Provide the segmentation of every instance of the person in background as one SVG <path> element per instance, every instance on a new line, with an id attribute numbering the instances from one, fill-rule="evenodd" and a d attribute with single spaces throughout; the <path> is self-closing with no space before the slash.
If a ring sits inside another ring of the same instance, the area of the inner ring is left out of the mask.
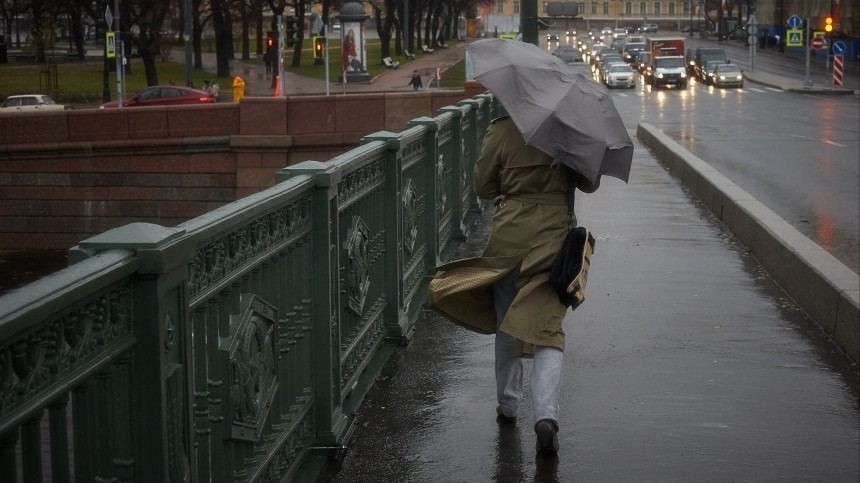
<path id="1" fill-rule="evenodd" d="M 234 103 L 238 103 L 245 94 L 245 83 L 241 76 L 236 75 L 233 79 L 233 99 Z"/>
<path id="2" fill-rule="evenodd" d="M 217 83 L 218 82 L 207 80 L 203 80 L 203 90 L 211 97 L 217 102 L 220 101 L 220 88 Z"/>
<path id="3" fill-rule="evenodd" d="M 418 91 L 423 87 L 423 83 L 420 75 L 419 75 L 417 70 L 413 70 L 412 76 L 410 81 L 408 85 L 410 85 L 413 87 L 413 91 Z"/>

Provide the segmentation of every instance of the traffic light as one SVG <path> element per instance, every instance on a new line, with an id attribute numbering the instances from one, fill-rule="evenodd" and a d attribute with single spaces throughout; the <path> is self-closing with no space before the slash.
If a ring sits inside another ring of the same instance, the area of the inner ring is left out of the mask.
<path id="1" fill-rule="evenodd" d="M 272 38 L 268 38 L 266 41 L 266 45 L 267 49 L 273 48 L 274 46 L 274 39 Z"/>
<path id="2" fill-rule="evenodd" d="M 834 28 L 834 26 L 833 17 L 828 15 L 825 19 L 825 26 L 824 28 L 826 33 L 832 33 Z"/>
<path id="3" fill-rule="evenodd" d="M 283 18 L 285 26 L 284 25 L 285 37 L 285 45 L 290 47 L 294 46 L 297 42 L 298 36 L 299 31 L 298 18 L 294 16 L 287 16 Z"/>
<path id="4" fill-rule="evenodd" d="M 313 36 L 314 56 L 315 59 L 320 59 L 324 58 L 325 51 L 326 37 L 322 36 Z"/>

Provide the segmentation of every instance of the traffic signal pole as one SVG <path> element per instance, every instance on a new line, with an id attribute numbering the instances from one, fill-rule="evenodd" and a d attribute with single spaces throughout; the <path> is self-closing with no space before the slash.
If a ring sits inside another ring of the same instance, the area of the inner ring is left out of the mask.
<path id="1" fill-rule="evenodd" d="M 534 44 L 535 45 L 539 45 L 538 36 L 538 15 L 537 0 L 522 0 L 521 7 L 520 32 L 522 35 L 522 41 Z"/>
<path id="2" fill-rule="evenodd" d="M 813 85 L 810 75 L 811 40 L 810 20 L 809 16 L 806 19 L 806 26 L 805 33 L 806 43 L 805 74 L 805 79 L 803 84 L 803 88 L 811 88 Z"/>

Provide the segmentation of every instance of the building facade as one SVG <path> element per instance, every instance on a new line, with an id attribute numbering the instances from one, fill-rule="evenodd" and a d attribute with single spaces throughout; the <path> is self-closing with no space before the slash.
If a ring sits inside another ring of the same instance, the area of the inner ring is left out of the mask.
<path id="1" fill-rule="evenodd" d="M 783 29 L 788 18 L 794 15 L 809 19 L 814 30 L 823 25 L 824 17 L 834 15 L 837 30 L 851 37 L 858 36 L 858 13 L 859 0 L 751 0 L 747 1 L 717 0 L 589 0 L 575 2 L 579 13 L 576 19 L 571 20 L 572 25 L 581 28 L 598 28 L 606 26 L 636 26 L 646 23 L 657 23 L 661 29 L 681 29 L 691 24 L 699 28 L 708 28 L 719 19 L 718 4 L 723 11 L 723 18 L 745 24 L 748 17 L 750 3 L 755 9 L 756 23 L 777 30 Z M 489 20 L 486 25 L 518 25 L 522 0 L 497 0 L 494 4 L 481 7 L 481 17 Z M 546 9 L 548 2 L 538 1 L 539 17 L 548 17 Z"/>

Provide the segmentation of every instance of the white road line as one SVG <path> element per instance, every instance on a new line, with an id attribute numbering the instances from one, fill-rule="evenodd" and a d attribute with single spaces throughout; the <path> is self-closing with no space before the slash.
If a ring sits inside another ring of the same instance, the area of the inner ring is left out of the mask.
<path id="1" fill-rule="evenodd" d="M 766 91 L 757 88 L 753 88 L 751 87 L 746 89 L 751 90 L 755 92 L 761 93 L 765 93 Z"/>
<path id="2" fill-rule="evenodd" d="M 617 96 L 622 97 L 626 97 L 629 95 L 625 93 L 616 93 Z"/>
<path id="3" fill-rule="evenodd" d="M 823 142 L 823 143 L 839 147 L 846 147 L 848 146 L 826 139 L 822 139 L 816 138 L 795 134 L 785 134 L 789 137 L 792 137 L 801 139 L 806 140 Z"/>
<path id="4" fill-rule="evenodd" d="M 784 90 L 776 88 L 770 87 L 766 87 L 766 89 L 771 91 L 780 93 L 784 92 Z"/>

